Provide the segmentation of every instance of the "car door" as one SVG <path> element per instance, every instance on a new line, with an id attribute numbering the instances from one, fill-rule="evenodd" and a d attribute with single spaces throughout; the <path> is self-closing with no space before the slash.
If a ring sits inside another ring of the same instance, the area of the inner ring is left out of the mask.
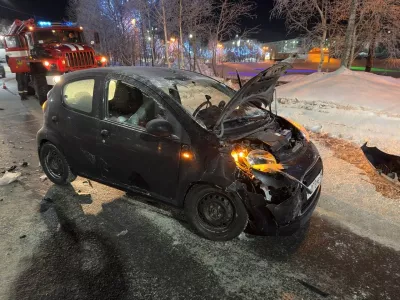
<path id="1" fill-rule="evenodd" d="M 28 47 L 25 40 L 21 36 L 17 35 L 5 35 L 4 38 L 4 42 L 6 53 L 6 57 L 8 57 L 7 62 L 9 66 L 12 73 L 16 73 L 29 72 L 30 70 L 29 64 L 27 59 L 29 54 Z"/>
<path id="2" fill-rule="evenodd" d="M 74 172 L 84 176 L 93 177 L 97 177 L 98 173 L 97 162 L 96 141 L 98 133 L 99 123 L 99 104 L 102 103 L 102 95 L 101 88 L 102 77 L 93 75 L 86 75 L 66 81 L 61 88 L 61 95 L 62 101 L 59 111 L 55 111 L 50 118 L 57 124 L 57 128 L 62 139 L 62 147 L 69 162 Z"/>
<path id="3" fill-rule="evenodd" d="M 156 137 L 146 132 L 145 123 L 155 118 L 164 118 L 171 122 L 173 117 L 167 110 L 162 107 L 160 97 L 145 86 L 131 79 L 123 80 L 116 80 L 112 78 L 105 83 L 104 112 L 103 117 L 100 123 L 100 133 L 98 141 L 98 149 L 100 153 L 102 176 L 117 183 L 156 195 L 172 203 L 176 193 L 178 180 L 181 145 L 180 139 L 176 135 L 169 137 Z M 143 108 L 146 113 L 145 117 L 137 116 Z"/>

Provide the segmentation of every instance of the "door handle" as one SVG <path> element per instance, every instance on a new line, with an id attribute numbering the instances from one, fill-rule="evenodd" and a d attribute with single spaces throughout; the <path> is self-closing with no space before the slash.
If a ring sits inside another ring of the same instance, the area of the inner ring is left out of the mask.
<path id="1" fill-rule="evenodd" d="M 101 136 L 105 137 L 109 135 L 109 131 L 105 129 L 101 130 L 101 134 L 100 132 Z"/>

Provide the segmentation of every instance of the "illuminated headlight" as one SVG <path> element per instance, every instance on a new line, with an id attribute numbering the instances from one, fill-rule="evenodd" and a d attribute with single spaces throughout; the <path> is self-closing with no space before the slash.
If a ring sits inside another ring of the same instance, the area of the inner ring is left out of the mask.
<path id="1" fill-rule="evenodd" d="M 273 172 L 284 169 L 283 168 L 283 166 L 277 162 L 274 156 L 270 153 L 264 150 L 253 150 L 247 154 L 246 159 L 250 167 L 256 170 L 258 170 L 264 172 Z"/>
<path id="2" fill-rule="evenodd" d="M 300 124 L 292 120 L 288 119 L 285 119 L 301 132 L 302 136 L 308 141 L 310 140 L 309 134 L 307 130 Z"/>
<path id="3" fill-rule="evenodd" d="M 234 159 L 236 164 L 240 169 L 248 174 L 251 174 L 251 168 L 262 172 L 275 172 L 284 169 L 284 167 L 276 161 L 275 157 L 270 153 L 264 150 L 253 150 L 249 152 L 245 149 L 236 149 L 231 152 L 231 155 Z"/>
<path id="4" fill-rule="evenodd" d="M 57 83 L 61 80 L 61 76 L 54 76 L 53 78 L 53 82 L 56 84 Z"/>
<path id="5" fill-rule="evenodd" d="M 107 58 L 105 57 L 101 57 L 101 61 L 100 59 L 101 63 L 103 63 L 107 62 Z"/>

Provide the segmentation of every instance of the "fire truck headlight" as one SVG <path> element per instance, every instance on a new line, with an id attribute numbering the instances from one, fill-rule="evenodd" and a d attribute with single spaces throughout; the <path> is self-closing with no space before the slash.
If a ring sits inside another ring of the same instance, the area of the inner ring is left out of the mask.
<path id="1" fill-rule="evenodd" d="M 53 78 L 53 82 L 56 84 L 57 83 L 61 80 L 61 76 L 54 76 Z"/>
<path id="2" fill-rule="evenodd" d="M 47 67 L 51 64 L 47 61 L 44 61 L 43 64 L 46 68 Z"/>
<path id="3" fill-rule="evenodd" d="M 103 63 L 107 62 L 107 58 L 105 57 L 101 57 L 101 60 L 99 60 Z"/>

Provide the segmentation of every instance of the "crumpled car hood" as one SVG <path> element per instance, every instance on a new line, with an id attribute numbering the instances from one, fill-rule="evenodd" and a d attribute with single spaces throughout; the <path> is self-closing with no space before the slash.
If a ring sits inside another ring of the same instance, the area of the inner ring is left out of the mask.
<path id="1" fill-rule="evenodd" d="M 273 95 L 275 88 L 277 82 L 280 76 L 288 69 L 292 68 L 292 65 L 286 62 L 281 62 L 261 72 L 246 83 L 234 96 L 227 104 L 218 119 L 214 127 L 217 131 L 223 121 L 239 106 L 247 102 L 253 101 L 256 102 L 262 102 L 265 106 L 269 106 L 273 101 Z"/>

